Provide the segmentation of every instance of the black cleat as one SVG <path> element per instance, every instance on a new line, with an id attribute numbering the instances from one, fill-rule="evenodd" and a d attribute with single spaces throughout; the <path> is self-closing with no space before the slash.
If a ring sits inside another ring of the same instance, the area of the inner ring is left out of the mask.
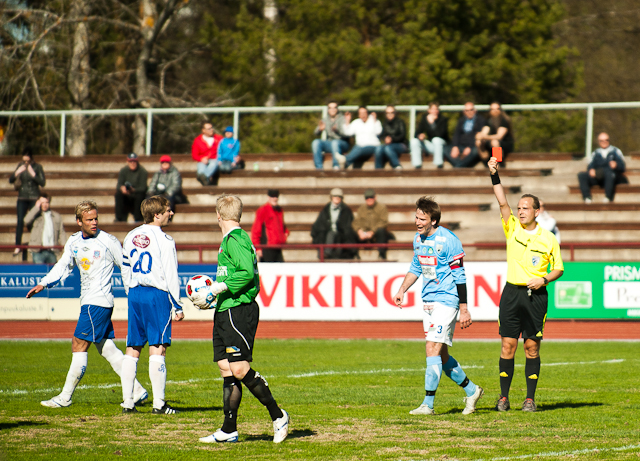
<path id="1" fill-rule="evenodd" d="M 507 411 L 510 410 L 510 405 L 509 401 L 507 397 L 503 397 L 501 396 L 497 402 L 496 405 L 495 410 L 501 412 Z"/>
<path id="2" fill-rule="evenodd" d="M 133 414 L 138 413 L 138 411 L 135 406 L 132 408 L 127 408 L 123 407 L 122 412 L 122 414 Z"/>
<path id="3" fill-rule="evenodd" d="M 153 407 L 152 414 L 159 414 L 170 415 L 179 413 L 179 411 L 178 411 L 169 405 L 169 404 L 165 403 L 162 408 L 158 409 Z"/>
<path id="4" fill-rule="evenodd" d="M 533 399 L 529 398 L 528 398 L 523 402 L 522 411 L 527 412 L 535 412 L 537 411 L 537 407 Z"/>

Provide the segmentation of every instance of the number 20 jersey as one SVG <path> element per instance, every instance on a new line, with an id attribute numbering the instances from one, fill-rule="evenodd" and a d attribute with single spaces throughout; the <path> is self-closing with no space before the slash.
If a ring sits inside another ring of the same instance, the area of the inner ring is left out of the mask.
<path id="1" fill-rule="evenodd" d="M 426 237 L 417 232 L 413 240 L 414 257 L 411 264 L 410 272 L 423 279 L 422 302 L 438 302 L 454 308 L 460 307 L 456 284 L 466 284 L 466 276 L 462 261 L 464 253 L 461 243 L 457 236 L 447 229 L 439 226 L 433 235 Z"/>
<path id="2" fill-rule="evenodd" d="M 123 246 L 122 280 L 126 290 L 138 286 L 153 287 L 168 293 L 172 304 L 176 309 L 182 309 L 180 302 L 180 284 L 178 274 L 178 266 L 175 242 L 172 237 L 163 232 L 159 226 L 144 224 L 132 230 L 126 237 Z"/>

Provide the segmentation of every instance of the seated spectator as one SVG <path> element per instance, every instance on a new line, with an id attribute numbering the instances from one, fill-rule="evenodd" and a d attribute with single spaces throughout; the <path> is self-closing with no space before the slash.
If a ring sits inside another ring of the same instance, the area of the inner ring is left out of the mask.
<path id="1" fill-rule="evenodd" d="M 344 119 L 343 133 L 348 136 L 355 136 L 355 144 L 350 153 L 346 156 L 345 167 L 346 168 L 353 164 L 353 169 L 360 169 L 366 160 L 372 156 L 375 152 L 380 143 L 378 136 L 382 133 L 382 125 L 378 120 L 375 112 L 369 113 L 368 109 L 364 106 L 360 106 L 358 110 L 358 119 L 351 121 L 351 113 L 346 113 Z"/>
<path id="2" fill-rule="evenodd" d="M 160 158 L 160 170 L 154 173 L 148 189 L 148 196 L 162 195 L 170 201 L 171 210 L 175 212 L 175 205 L 189 203 L 182 191 L 182 180 L 180 172 L 172 164 L 172 158 L 168 155 L 162 155 Z"/>
<path id="3" fill-rule="evenodd" d="M 352 227 L 353 219 L 353 214 L 351 210 L 343 201 L 343 191 L 339 188 L 333 188 L 330 193 L 330 197 L 331 201 L 322 209 L 313 225 L 311 230 L 312 244 L 341 244 L 356 243 L 356 236 Z M 350 249 L 330 248 L 325 250 L 324 257 L 328 259 L 351 259 L 357 254 L 357 250 Z"/>
<path id="4" fill-rule="evenodd" d="M 466 102 L 463 114 L 458 121 L 454 131 L 451 150 L 444 152 L 445 157 L 455 168 L 472 167 L 478 162 L 479 155 L 476 143 L 476 134 L 479 133 L 486 124 L 484 118 L 477 114 L 474 104 L 471 102 Z"/>
<path id="5" fill-rule="evenodd" d="M 605 194 L 604 203 L 612 202 L 614 198 L 616 184 L 627 182 L 624 173 L 626 168 L 624 156 L 619 149 L 611 145 L 609 135 L 605 132 L 601 132 L 598 137 L 598 143 L 600 147 L 592 153 L 591 160 L 587 168 L 587 172 L 582 172 L 578 174 L 578 178 L 582 195 L 585 203 L 590 204 L 592 200 L 590 188 L 595 185 L 603 186 L 605 190 Z"/>
<path id="6" fill-rule="evenodd" d="M 275 189 L 270 189 L 266 192 L 268 196 L 267 203 L 257 209 L 256 214 L 251 230 L 251 239 L 254 246 L 258 247 L 261 245 L 277 245 L 286 243 L 287 239 L 289 235 L 289 231 L 284 223 L 282 208 L 278 205 L 279 195 L 279 190 Z M 259 258 L 260 262 L 284 262 L 282 249 L 263 249 L 257 248 L 256 253 Z"/>
<path id="7" fill-rule="evenodd" d="M 476 145 L 478 149 L 480 158 L 486 163 L 491 156 L 492 147 L 502 147 L 503 161 L 514 149 L 514 140 L 511 119 L 501 108 L 500 102 L 493 102 L 490 106 L 489 117 L 486 124 L 476 136 Z"/>
<path id="8" fill-rule="evenodd" d="M 388 105 L 385 110 L 385 120 L 382 124 L 382 135 L 381 133 L 382 144 L 375 151 L 375 169 L 383 169 L 388 160 L 391 167 L 397 170 L 401 170 L 402 168 L 399 162 L 399 155 L 403 153 L 407 152 L 406 127 L 405 122 L 396 116 L 396 110 L 394 105 Z"/>
<path id="9" fill-rule="evenodd" d="M 540 207 L 540 213 L 536 218 L 536 222 L 543 228 L 553 233 L 555 236 L 558 243 L 561 243 L 560 232 L 558 228 L 556 220 L 546 210 L 543 201 L 539 199 Z"/>
<path id="10" fill-rule="evenodd" d="M 231 170 L 240 169 L 241 159 L 239 154 L 240 148 L 240 141 L 234 138 L 234 131 L 232 126 L 225 127 L 224 138 L 219 142 L 218 146 L 217 157 L 219 165 L 219 169 L 221 173 L 231 173 Z"/>
<path id="11" fill-rule="evenodd" d="M 145 168 L 139 165 L 138 156 L 134 153 L 127 154 L 127 165 L 120 170 L 117 183 L 115 198 L 115 222 L 126 222 L 129 213 L 133 214 L 134 222 L 142 222 L 143 219 L 140 207 L 146 196 L 147 188 L 148 173 Z"/>
<path id="12" fill-rule="evenodd" d="M 439 168 L 443 167 L 444 150 L 450 142 L 448 127 L 448 118 L 440 113 L 438 102 L 430 102 L 427 114 L 421 115 L 416 131 L 416 137 L 412 139 L 410 144 L 412 165 L 417 169 L 422 168 L 422 153 L 428 153 L 433 155 L 433 164 Z"/>
<path id="13" fill-rule="evenodd" d="M 31 227 L 31 231 L 29 245 L 49 247 L 58 246 L 64 246 L 66 241 L 66 235 L 61 215 L 57 212 L 50 209 L 50 198 L 47 193 L 42 193 L 33 208 L 29 211 L 25 217 L 25 224 Z M 34 264 L 55 264 L 57 260 L 60 250 L 56 249 L 31 249 Z"/>
<path id="14" fill-rule="evenodd" d="M 40 194 L 40 188 L 45 186 L 46 182 L 44 171 L 42 166 L 34 161 L 33 156 L 33 151 L 29 148 L 25 148 L 22 153 L 22 159 L 17 166 L 15 171 L 9 176 L 9 181 L 18 192 L 18 196 L 16 209 L 17 215 L 17 221 L 15 239 L 15 245 L 18 246 L 22 245 L 22 238 L 24 227 L 24 219 L 27 212 L 35 206 Z M 27 261 L 27 251 L 16 247 L 13 254 L 14 258 L 22 253 L 22 261 Z"/>
<path id="15" fill-rule="evenodd" d="M 333 169 L 338 170 L 344 164 L 346 159 L 344 153 L 349 150 L 349 146 L 348 138 L 342 131 L 345 124 L 344 115 L 339 112 L 337 101 L 330 101 L 327 106 L 327 111 L 328 115 L 321 120 L 314 131 L 314 135 L 317 139 L 313 141 L 311 147 L 313 154 L 314 165 L 316 169 L 323 169 L 324 153 L 327 152 L 332 154 L 333 162 Z M 319 138 L 324 132 L 326 139 Z"/>
<path id="16" fill-rule="evenodd" d="M 197 167 L 197 179 L 203 185 L 217 185 L 219 175 L 218 172 L 218 164 L 217 157 L 218 145 L 222 138 L 219 134 L 215 134 L 213 126 L 210 121 L 204 121 L 201 126 L 201 134 L 194 139 L 192 146 L 192 157 L 194 161 L 198 162 Z"/>
<path id="17" fill-rule="evenodd" d="M 356 217 L 353 222 L 352 227 L 356 232 L 359 243 L 388 243 L 389 238 L 389 234 L 387 230 L 388 222 L 388 211 L 386 206 L 376 201 L 376 195 L 374 189 L 367 189 L 364 193 L 365 203 L 359 207 L 356 213 Z M 387 252 L 386 248 L 379 248 L 379 259 L 384 260 L 386 259 Z"/>

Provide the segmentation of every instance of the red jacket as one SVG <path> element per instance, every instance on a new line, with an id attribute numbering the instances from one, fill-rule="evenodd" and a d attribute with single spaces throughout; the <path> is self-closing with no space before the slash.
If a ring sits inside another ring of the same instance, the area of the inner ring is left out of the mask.
<path id="1" fill-rule="evenodd" d="M 255 219 L 251 231 L 251 237 L 252 243 L 256 246 L 263 244 L 282 244 L 286 243 L 289 231 L 284 223 L 283 216 L 283 210 L 279 205 L 275 208 L 268 203 L 257 209 Z"/>
<path id="2" fill-rule="evenodd" d="M 214 141 L 211 147 L 209 147 L 205 140 L 201 137 L 204 135 L 200 135 L 195 138 L 192 145 L 192 157 L 196 162 L 200 162 L 204 157 L 208 157 L 211 159 L 216 159 L 217 157 L 218 144 L 223 138 L 223 136 L 216 134 L 213 135 Z"/>

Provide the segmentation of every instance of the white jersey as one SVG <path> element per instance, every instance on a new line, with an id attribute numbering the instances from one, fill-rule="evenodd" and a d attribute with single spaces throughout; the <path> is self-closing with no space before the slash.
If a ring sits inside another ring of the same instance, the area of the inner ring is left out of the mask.
<path id="1" fill-rule="evenodd" d="M 169 293 L 171 301 L 176 309 L 181 310 L 180 297 L 180 283 L 178 275 L 178 266 L 175 242 L 172 237 L 163 232 L 160 226 L 144 224 L 129 232 L 124 241 L 123 251 L 122 279 L 126 291 L 133 287 L 140 286 L 153 287 Z"/>
<path id="2" fill-rule="evenodd" d="M 112 277 L 115 265 L 122 269 L 122 247 L 116 237 L 99 229 L 94 236 L 89 238 L 84 238 L 81 231 L 75 233 L 67 240 L 62 256 L 47 275 L 40 280 L 40 285 L 50 287 L 65 279 L 71 274 L 74 267 L 78 266 L 81 279 L 81 305 L 93 305 L 112 309 L 114 305 L 114 298 L 112 286 Z"/>

